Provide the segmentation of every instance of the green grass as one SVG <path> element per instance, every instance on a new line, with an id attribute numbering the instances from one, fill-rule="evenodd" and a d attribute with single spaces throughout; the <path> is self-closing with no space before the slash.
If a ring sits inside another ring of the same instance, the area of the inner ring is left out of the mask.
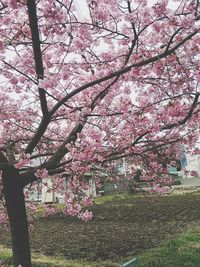
<path id="1" fill-rule="evenodd" d="M 107 194 L 103 196 L 94 198 L 94 203 L 98 205 L 103 204 L 107 202 L 117 201 L 124 200 L 128 200 L 135 199 L 143 197 L 152 197 L 150 196 L 157 197 L 162 197 L 159 193 L 149 194 L 149 192 L 145 191 L 141 192 L 133 193 L 117 193 L 119 192 L 111 193 Z M 182 188 L 178 189 L 175 189 L 171 191 L 171 192 L 164 195 L 170 197 L 170 196 L 183 195 L 198 195 L 200 194 L 200 190 L 196 188 Z"/>
<path id="2" fill-rule="evenodd" d="M 140 267 L 200 267 L 200 226 L 199 222 L 200 216 L 199 208 L 200 202 L 200 194 L 171 195 L 159 197 L 158 195 L 132 194 L 120 194 L 116 193 L 95 199 L 95 205 L 91 208 L 94 214 L 94 219 L 86 224 L 75 218 L 70 217 L 66 217 L 61 214 L 44 218 L 41 215 L 43 207 L 39 205 L 38 215 L 35 221 L 36 230 L 31 236 L 31 242 L 33 261 L 33 267 L 117 267 L 138 255 L 141 263 Z M 11 252 L 3 247 L 10 247 L 10 235 L 4 229 L 0 227 L 0 256 L 0 260 L 4 261 L 6 267 L 11 266 Z M 48 235 L 49 241 L 44 243 Z M 165 243 L 165 240 L 172 240 Z M 40 251 L 41 254 L 36 253 Z"/>
<path id="3" fill-rule="evenodd" d="M 103 196 L 94 198 L 94 203 L 100 205 L 100 204 L 104 204 L 104 203 L 113 201 L 128 200 L 135 199 L 139 197 L 142 197 L 148 195 L 148 193 L 147 192 L 141 193 L 129 194 L 131 193 L 116 193 L 118 192 L 114 193 L 107 194 Z"/>
<path id="4" fill-rule="evenodd" d="M 197 228 L 197 230 L 190 231 L 176 239 L 170 240 L 158 248 L 150 250 L 146 252 L 139 256 L 140 267 L 200 267 L 200 233 Z M 78 260 L 66 260 L 62 257 L 51 257 L 43 255 L 44 254 L 33 253 L 32 258 L 33 263 L 33 267 L 119 267 L 119 264 L 108 261 L 90 262 Z M 11 267 L 11 261 L 12 263 L 11 255 L 11 251 L 0 246 L 0 259 L 4 262 L 6 267 Z M 128 261 L 124 258 L 124 262 Z"/>
<path id="5" fill-rule="evenodd" d="M 168 241 L 158 248 L 149 251 L 141 255 L 140 259 L 141 267 L 196 267 L 200 267 L 200 233 L 196 231 L 193 232 L 189 232 L 183 235 L 176 239 Z"/>
<path id="6" fill-rule="evenodd" d="M 82 260 L 66 260 L 62 257 L 54 257 L 46 256 L 42 254 L 38 253 L 32 253 L 32 259 L 33 267 L 119 267 L 119 264 L 115 263 L 113 263 L 110 261 L 90 262 L 89 262 Z M 0 258 L 3 262 L 6 267 L 12 267 L 12 254 L 10 249 L 2 248 L 4 247 L 0 246 Z"/>

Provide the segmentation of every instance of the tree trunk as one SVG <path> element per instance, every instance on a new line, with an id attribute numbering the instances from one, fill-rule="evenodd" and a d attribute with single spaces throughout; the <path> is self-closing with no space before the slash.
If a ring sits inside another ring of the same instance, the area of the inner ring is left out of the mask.
<path id="1" fill-rule="evenodd" d="M 13 167 L 3 171 L 2 176 L 3 188 L 6 204 L 9 219 L 10 223 L 11 233 L 12 246 L 13 256 L 13 266 L 16 267 L 20 265 L 24 267 L 32 267 L 31 260 L 30 246 L 29 237 L 28 224 L 26 212 L 25 202 L 23 190 L 23 187 L 20 182 L 20 178 L 19 171 Z"/>

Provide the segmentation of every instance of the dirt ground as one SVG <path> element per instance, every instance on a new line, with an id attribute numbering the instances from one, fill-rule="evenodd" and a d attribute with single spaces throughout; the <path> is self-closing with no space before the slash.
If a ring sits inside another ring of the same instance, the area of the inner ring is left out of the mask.
<path id="1" fill-rule="evenodd" d="M 104 260 L 108 259 L 113 260 L 117 260 L 131 256 L 134 256 L 150 248 L 157 246 L 165 240 L 176 236 L 185 231 L 189 228 L 198 226 L 200 223 L 200 195 L 187 194 L 189 195 L 184 195 L 160 197 L 141 197 L 104 203 L 100 205 L 94 205 L 91 209 L 94 214 L 94 219 L 88 223 L 84 223 L 77 219 L 70 217 L 66 217 L 61 214 L 47 218 L 38 218 L 35 224 L 36 230 L 32 233 L 31 240 L 32 250 L 39 251 L 49 255 L 61 255 L 71 259 L 83 258 L 89 260 Z M 0 232 L 0 243 L 7 246 L 10 246 L 9 234 L 5 234 L 1 227 Z"/>

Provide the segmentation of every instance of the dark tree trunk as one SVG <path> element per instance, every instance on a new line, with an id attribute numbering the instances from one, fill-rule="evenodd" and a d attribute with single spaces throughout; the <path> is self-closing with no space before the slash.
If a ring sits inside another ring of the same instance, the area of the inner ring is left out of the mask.
<path id="1" fill-rule="evenodd" d="M 8 214 L 10 223 L 13 255 L 13 266 L 16 267 L 21 264 L 24 267 L 32 267 L 31 260 L 30 246 L 29 237 L 28 224 L 26 212 L 25 202 L 23 190 L 23 187 L 20 182 L 20 178 L 18 170 L 13 167 L 3 171 L 2 176 L 3 187 L 6 204 Z"/>

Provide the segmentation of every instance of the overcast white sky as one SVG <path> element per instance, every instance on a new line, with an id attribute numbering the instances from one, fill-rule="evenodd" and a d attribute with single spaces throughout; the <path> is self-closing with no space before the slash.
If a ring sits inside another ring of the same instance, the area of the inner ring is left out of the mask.
<path id="1" fill-rule="evenodd" d="M 87 4 L 87 0 L 74 0 L 75 5 L 77 10 L 77 12 L 81 19 L 87 18 L 89 15 L 88 7 Z M 169 0 L 169 7 L 173 9 L 176 9 L 180 3 L 178 2 L 173 2 L 173 0 Z M 148 0 L 148 2 L 149 6 L 150 6 L 160 1 L 158 0 Z"/>

